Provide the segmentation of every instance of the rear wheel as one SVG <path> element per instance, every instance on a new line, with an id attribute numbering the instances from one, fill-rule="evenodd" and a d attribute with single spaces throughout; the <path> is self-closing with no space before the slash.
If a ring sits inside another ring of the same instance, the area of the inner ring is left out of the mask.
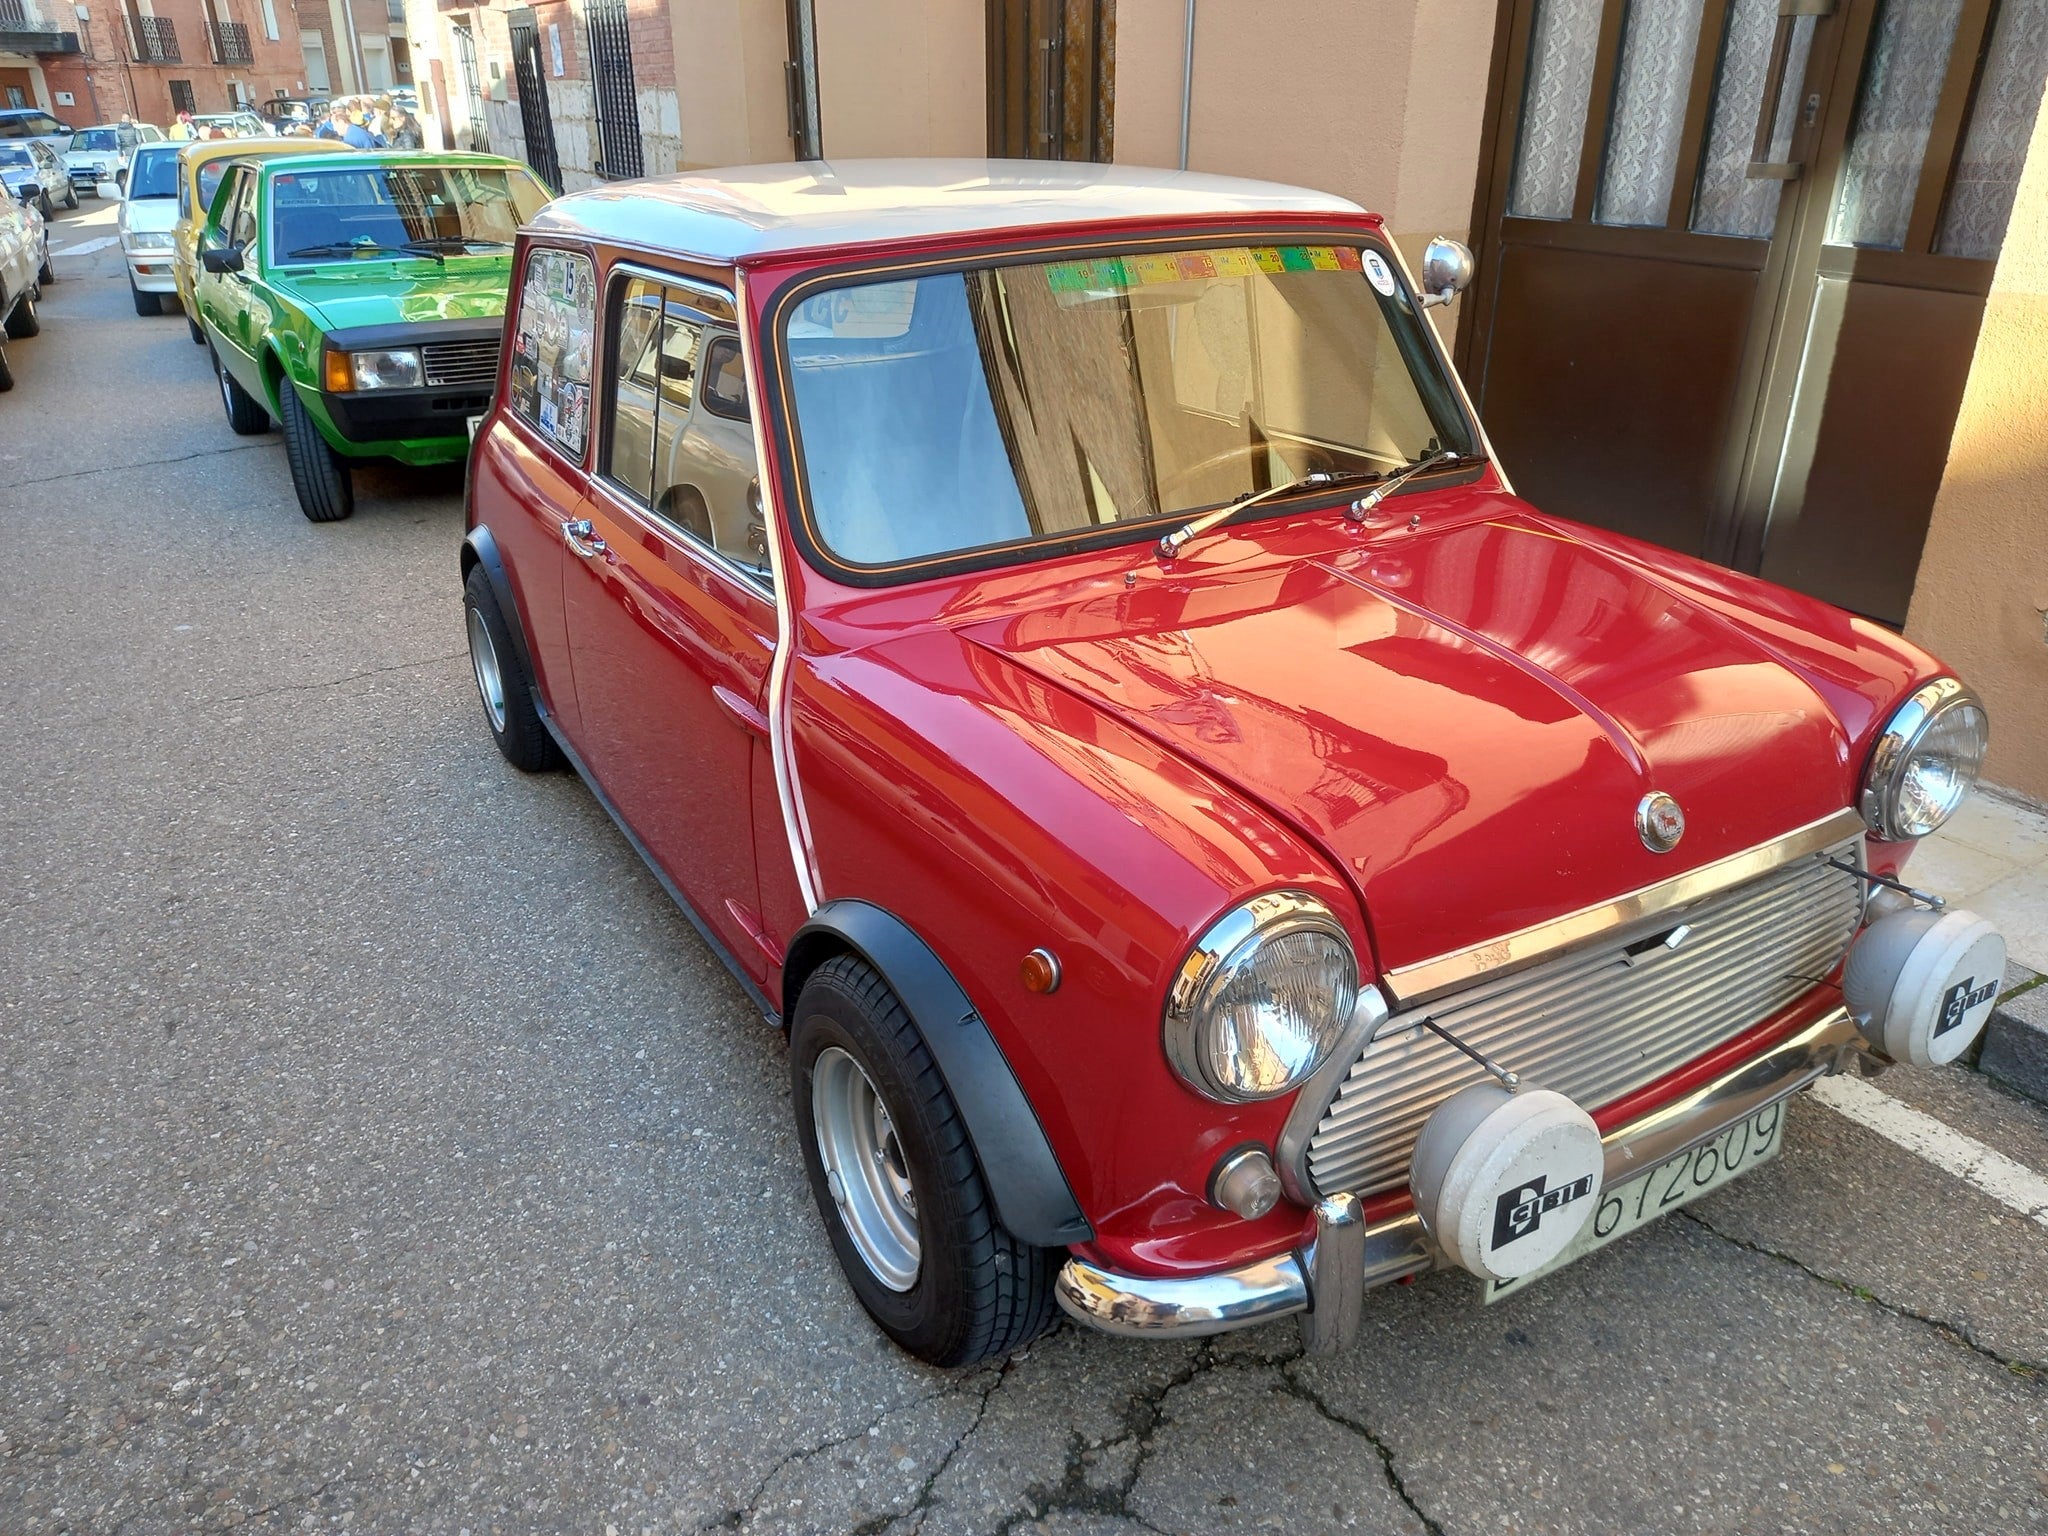
<path id="1" fill-rule="evenodd" d="M 790 1045 L 793 1106 L 809 1182 L 842 1271 L 871 1318 L 901 1347 L 935 1366 L 958 1367 L 1005 1355 L 1046 1331 L 1054 1319 L 1054 1253 L 1019 1241 L 1001 1224 L 961 1117 L 924 1041 L 900 1000 L 872 967 L 853 955 L 828 960 L 808 980 L 795 1006 Z"/>
<path id="2" fill-rule="evenodd" d="M 196 318 L 189 311 L 186 316 L 190 338 L 195 345 L 206 345 L 205 333 Z"/>
<path id="3" fill-rule="evenodd" d="M 54 207 L 49 197 L 47 189 L 39 190 L 37 201 L 38 211 L 46 222 L 54 215 Z"/>
<path id="4" fill-rule="evenodd" d="M 511 640 L 508 627 L 484 568 L 480 564 L 472 567 L 464 585 L 465 617 L 473 673 L 491 734 L 502 755 L 516 768 L 531 773 L 556 769 L 562 765 L 561 753 L 538 713 L 532 683 Z"/>
<path id="5" fill-rule="evenodd" d="M 0 393 L 6 392 L 14 388 L 14 378 L 7 359 L 5 345 L 0 343 Z"/>
<path id="6" fill-rule="evenodd" d="M 215 352 L 212 359 L 229 426 L 238 435 L 256 435 L 267 431 L 271 420 L 265 408 L 235 381 Z"/>
<path id="7" fill-rule="evenodd" d="M 5 332 L 8 337 L 19 340 L 36 336 L 40 330 L 40 322 L 33 295 L 24 291 L 5 323 Z"/>
<path id="8" fill-rule="evenodd" d="M 279 417 L 295 491 L 305 516 L 316 523 L 347 519 L 353 513 L 353 490 L 349 468 L 321 436 L 288 378 L 279 380 Z"/>

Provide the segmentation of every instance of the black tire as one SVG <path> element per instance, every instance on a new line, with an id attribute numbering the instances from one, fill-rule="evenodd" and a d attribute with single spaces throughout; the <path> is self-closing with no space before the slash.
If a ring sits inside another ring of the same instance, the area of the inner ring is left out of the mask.
<path id="1" fill-rule="evenodd" d="M 203 329 L 195 318 L 188 312 L 186 316 L 190 338 L 195 345 L 206 345 L 206 337 Z"/>
<path id="2" fill-rule="evenodd" d="M 40 331 L 40 320 L 32 294 L 23 292 L 5 323 L 5 333 L 11 339 L 21 340 L 37 336 Z"/>
<path id="3" fill-rule="evenodd" d="M 280 420 L 293 484 L 304 515 L 312 522 L 332 522 L 348 518 L 353 513 L 353 488 L 349 469 L 319 433 L 288 379 L 279 379 Z"/>
<path id="4" fill-rule="evenodd" d="M 0 394 L 12 390 L 15 381 L 6 354 L 4 344 L 0 344 Z"/>
<path id="5" fill-rule="evenodd" d="M 176 292 L 160 293 L 154 295 L 156 303 L 156 312 L 163 315 L 182 314 L 182 307 Z"/>
<path id="6" fill-rule="evenodd" d="M 271 419 L 262 404 L 249 394 L 228 372 L 216 353 L 210 351 L 210 359 L 214 369 L 226 416 L 232 431 L 239 435 L 258 435 L 268 430 Z"/>
<path id="7" fill-rule="evenodd" d="M 41 217 L 47 222 L 54 217 L 54 207 L 45 188 L 38 191 L 37 206 Z"/>
<path id="8" fill-rule="evenodd" d="M 138 290 L 131 277 L 130 284 L 134 312 L 139 316 L 152 316 L 160 313 L 156 300 L 158 295 Z"/>
<path id="9" fill-rule="evenodd" d="M 68 210 L 75 211 L 81 206 L 81 199 L 75 183 L 67 185 L 67 198 L 65 206 Z"/>
<path id="10" fill-rule="evenodd" d="M 1053 1283 L 1057 1254 L 1021 1242 L 1002 1226 L 960 1115 L 927 1046 L 898 998 L 874 969 L 856 956 L 841 954 L 814 971 L 796 1003 L 789 1041 L 793 1106 L 809 1183 L 842 1271 L 860 1301 L 881 1329 L 906 1351 L 935 1366 L 959 1368 L 1007 1355 L 1043 1333 L 1056 1318 Z M 854 1059 L 888 1113 L 914 1200 L 919 1251 L 915 1278 L 904 1291 L 886 1284 L 858 1248 L 828 1181 L 815 1114 L 812 1080 L 821 1058 L 833 1047 Z"/>
<path id="11" fill-rule="evenodd" d="M 522 772 L 535 773 L 557 770 L 564 761 L 556 742 L 540 718 L 532 682 L 511 640 L 509 629 L 483 566 L 473 566 L 464 584 L 465 621 L 473 670 L 486 721 L 495 743 L 506 760 Z M 492 696 L 492 675 L 496 675 L 496 704 Z"/>
<path id="12" fill-rule="evenodd" d="M 44 286 L 54 283 L 57 279 L 50 255 L 46 235 L 42 261 L 37 277 L 38 286 Z"/>

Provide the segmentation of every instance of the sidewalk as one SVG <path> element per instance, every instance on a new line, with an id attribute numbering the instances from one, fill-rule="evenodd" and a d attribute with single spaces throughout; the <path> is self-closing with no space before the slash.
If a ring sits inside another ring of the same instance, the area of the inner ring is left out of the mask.
<path id="1" fill-rule="evenodd" d="M 1942 830 L 1925 840 L 1906 867 L 1909 880 L 1991 920 L 2002 932 L 2009 948 L 2005 990 L 1986 1029 L 1976 1063 L 1984 1073 L 2037 1100 L 2048 1102 L 2048 984 L 2041 979 L 2048 971 L 2048 814 L 1980 789 Z"/>

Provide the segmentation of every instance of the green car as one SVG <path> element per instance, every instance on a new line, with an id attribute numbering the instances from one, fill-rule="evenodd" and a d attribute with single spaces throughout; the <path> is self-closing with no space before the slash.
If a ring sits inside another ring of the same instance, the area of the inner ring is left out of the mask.
<path id="1" fill-rule="evenodd" d="M 347 151 L 231 163 L 213 197 L 201 235 L 194 300 L 231 428 L 244 435 L 266 432 L 273 414 L 281 424 L 295 491 L 307 518 L 320 522 L 347 518 L 353 510 L 352 462 L 373 457 L 424 466 L 465 457 L 471 423 L 488 409 L 495 388 L 515 233 L 551 195 L 523 163 L 490 155 Z"/>

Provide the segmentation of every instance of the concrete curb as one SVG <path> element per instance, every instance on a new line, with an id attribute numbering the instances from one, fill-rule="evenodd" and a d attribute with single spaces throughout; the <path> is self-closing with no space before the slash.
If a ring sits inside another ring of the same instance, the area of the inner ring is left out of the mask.
<path id="1" fill-rule="evenodd" d="M 2008 962 L 2003 988 L 1979 1047 L 1977 1065 L 1980 1071 L 2030 1098 L 2048 1104 L 2048 979 L 2024 966 Z"/>

